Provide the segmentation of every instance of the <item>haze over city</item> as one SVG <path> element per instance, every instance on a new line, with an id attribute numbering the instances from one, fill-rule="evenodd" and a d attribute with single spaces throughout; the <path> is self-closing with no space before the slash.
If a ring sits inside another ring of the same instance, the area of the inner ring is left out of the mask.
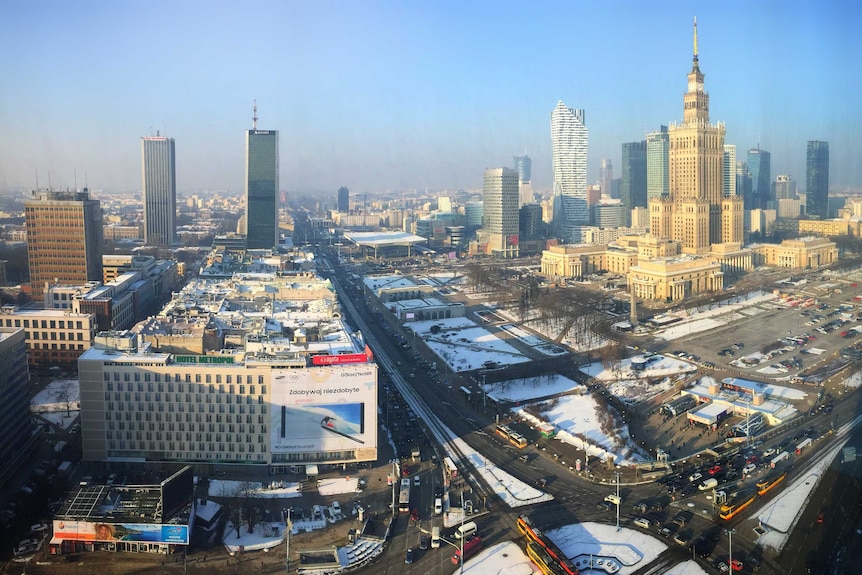
<path id="1" fill-rule="evenodd" d="M 541 3 L 535 5 L 440 2 L 429 5 L 392 2 L 110 3 L 43 2 L 7 4 L 0 28 L 5 89 L 0 97 L 0 189 L 34 187 L 37 172 L 40 186 L 71 187 L 77 170 L 77 185 L 106 190 L 135 191 L 141 187 L 140 138 L 158 132 L 176 139 L 178 190 L 223 189 L 236 192 L 243 190 L 244 130 L 251 128 L 252 102 L 257 99 L 260 128 L 280 130 L 281 189 L 332 194 L 342 184 L 356 190 L 480 187 L 484 167 L 511 165 L 513 154 L 526 152 L 533 157 L 534 190 L 552 187 L 549 117 L 557 101 L 585 110 L 589 137 L 589 182 L 597 180 L 601 157 L 619 164 L 621 146 L 682 117 L 682 97 L 691 65 L 693 17 L 698 19 L 700 63 L 711 100 L 710 120 L 727 123 L 726 142 L 743 151 L 758 145 L 772 153 L 772 174 L 788 173 L 804 183 L 806 140 L 830 141 L 830 184 L 834 190 L 862 186 L 862 170 L 856 161 L 862 116 L 855 97 L 862 89 L 852 56 L 862 54 L 862 41 L 852 27 L 861 8 L 849 3 L 760 2 L 694 6 L 683 2 Z"/>

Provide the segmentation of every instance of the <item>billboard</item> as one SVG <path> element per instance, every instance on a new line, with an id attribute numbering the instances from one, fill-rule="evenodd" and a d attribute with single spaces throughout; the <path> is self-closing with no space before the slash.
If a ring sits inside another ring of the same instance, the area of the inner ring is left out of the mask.
<path id="1" fill-rule="evenodd" d="M 101 542 L 124 541 L 154 543 L 180 544 L 189 545 L 189 527 L 185 525 L 164 524 L 114 523 L 103 523 L 84 521 L 53 520 L 53 530 L 55 539 Z"/>
<path id="2" fill-rule="evenodd" d="M 365 353 L 360 354 L 350 354 L 328 355 L 318 355 L 312 356 L 312 364 L 316 366 L 327 365 L 336 365 L 358 363 L 367 363 L 369 360 L 369 356 Z"/>
<path id="3" fill-rule="evenodd" d="M 377 436 L 377 364 L 369 363 L 298 369 L 273 370 L 271 380 L 271 449 L 273 453 L 280 453 L 376 450 Z"/>

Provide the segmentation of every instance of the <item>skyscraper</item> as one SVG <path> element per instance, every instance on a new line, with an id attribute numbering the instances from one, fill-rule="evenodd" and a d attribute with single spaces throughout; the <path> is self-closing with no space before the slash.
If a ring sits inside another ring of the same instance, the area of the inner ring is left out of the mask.
<path id="1" fill-rule="evenodd" d="M 565 242 L 574 243 L 580 241 L 580 227 L 589 224 L 590 216 L 587 200 L 587 163 L 588 131 L 585 125 L 585 114 L 583 109 L 569 108 L 560 100 L 551 115 L 552 160 L 554 177 L 554 233 Z"/>
<path id="2" fill-rule="evenodd" d="M 489 251 L 492 256 L 500 258 L 517 258 L 519 253 L 519 175 L 517 171 L 507 168 L 489 168 L 484 171 L 483 188 L 483 227 L 488 235 Z"/>
<path id="3" fill-rule="evenodd" d="M 4 484 L 13 477 L 22 464 L 27 463 L 32 447 L 40 442 L 39 435 L 34 433 L 33 419 L 30 412 L 30 392 L 25 329 L 4 327 L 0 331 L 0 395 L 3 399 L 3 407 L 0 411 L 0 436 L 3 440 L 0 444 L 0 461 L 4 462 L 0 470 L 0 486 Z"/>
<path id="4" fill-rule="evenodd" d="M 173 138 L 157 136 L 153 137 L 145 137 L 141 139 L 142 161 L 142 183 L 144 206 L 144 220 L 145 244 L 155 246 L 168 246 L 175 242 L 176 224 L 176 184 L 175 161 L 175 143 Z"/>
<path id="5" fill-rule="evenodd" d="M 525 154 L 514 156 L 514 166 L 519 175 L 519 206 L 534 202 L 531 184 L 531 157 Z"/>
<path id="6" fill-rule="evenodd" d="M 647 207 L 647 145 L 646 141 L 622 143 L 622 171 L 621 194 L 624 226 L 629 226 L 631 222 L 631 210 L 635 207 Z"/>
<path id="7" fill-rule="evenodd" d="M 246 241 L 248 249 L 272 248 L 278 244 L 278 201 L 279 175 L 278 130 L 257 130 L 257 114 L 255 105 L 253 119 L 253 129 L 246 132 Z"/>
<path id="8" fill-rule="evenodd" d="M 792 179 L 790 175 L 778 175 L 773 185 L 773 195 L 776 201 L 777 202 L 783 199 L 797 199 L 797 189 L 796 182 Z"/>
<path id="9" fill-rule="evenodd" d="M 750 208 L 746 205 L 746 209 L 765 209 L 770 198 L 771 186 L 771 154 L 767 151 L 758 148 L 748 150 L 748 168 L 752 181 L 752 204 Z"/>
<path id="10" fill-rule="evenodd" d="M 601 193 L 613 198 L 612 179 L 613 181 L 613 167 L 610 159 L 602 159 L 600 162 L 600 177 Z"/>
<path id="11" fill-rule="evenodd" d="M 709 95 L 704 90 L 704 75 L 699 68 L 697 25 L 694 21 L 694 50 L 692 68 L 688 75 L 688 90 L 684 96 L 684 122 L 669 126 L 669 198 L 650 200 L 651 233 L 659 237 L 667 237 L 680 242 L 685 253 L 699 254 L 708 252 L 712 244 L 742 242 L 743 214 L 741 198 L 725 197 L 723 173 L 725 127 L 723 123 L 709 124 Z"/>
<path id="12" fill-rule="evenodd" d="M 27 237 L 31 292 L 34 300 L 42 299 L 46 282 L 51 283 L 57 281 L 69 284 L 81 284 L 91 281 L 102 281 L 102 265 L 103 243 L 102 216 L 99 200 L 89 199 L 89 191 L 85 188 L 80 192 L 33 191 L 34 198 L 25 202 L 25 224 Z"/>
<path id="13" fill-rule="evenodd" d="M 647 135 L 646 143 L 647 149 L 647 200 L 669 196 L 668 158 L 669 150 L 668 126 L 661 126 L 659 131 L 653 132 Z"/>
<path id="14" fill-rule="evenodd" d="M 829 143 L 824 141 L 808 141 L 807 145 L 806 168 L 806 210 L 809 217 L 820 219 L 828 219 L 829 154 Z"/>
<path id="15" fill-rule="evenodd" d="M 349 212 L 350 207 L 349 196 L 349 188 L 343 186 L 338 189 L 337 196 L 337 211 L 344 213 Z"/>
<path id="16" fill-rule="evenodd" d="M 725 144 L 723 155 L 723 195 L 726 197 L 737 196 L 736 175 L 736 146 L 731 144 Z"/>

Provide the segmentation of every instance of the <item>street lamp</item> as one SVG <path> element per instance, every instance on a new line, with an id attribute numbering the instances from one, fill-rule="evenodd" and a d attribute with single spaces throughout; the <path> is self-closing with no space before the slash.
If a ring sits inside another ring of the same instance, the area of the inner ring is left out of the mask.
<path id="1" fill-rule="evenodd" d="M 465 537 L 464 534 L 463 529 L 465 514 L 464 498 L 464 494 L 463 489 L 460 494 L 461 502 L 461 518 L 460 541 L 460 573 L 463 574 L 464 564 L 464 541 Z"/>
<path id="2" fill-rule="evenodd" d="M 290 537 L 292 530 L 292 523 L 291 518 L 292 506 L 286 509 L 285 527 L 286 551 L 285 562 L 286 560 L 286 573 L 289 573 L 289 559 Z"/>
<path id="3" fill-rule="evenodd" d="M 615 471 L 616 483 L 617 488 L 616 491 L 616 530 L 618 533 L 621 529 L 620 524 L 620 497 L 619 493 L 620 483 L 620 471 Z"/>
<path id="4" fill-rule="evenodd" d="M 729 540 L 729 553 L 728 558 L 729 566 L 731 571 L 733 570 L 732 549 L 732 536 L 735 532 L 735 529 L 724 530 L 728 534 Z"/>

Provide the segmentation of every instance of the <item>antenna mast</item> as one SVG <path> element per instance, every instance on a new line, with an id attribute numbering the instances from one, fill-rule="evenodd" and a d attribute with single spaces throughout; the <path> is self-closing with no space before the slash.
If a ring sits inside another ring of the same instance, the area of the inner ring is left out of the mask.
<path id="1" fill-rule="evenodd" d="M 253 113 L 253 118 L 252 116 L 253 124 L 253 129 L 257 131 L 257 122 L 258 118 L 257 114 L 256 99 L 254 100 Z"/>

